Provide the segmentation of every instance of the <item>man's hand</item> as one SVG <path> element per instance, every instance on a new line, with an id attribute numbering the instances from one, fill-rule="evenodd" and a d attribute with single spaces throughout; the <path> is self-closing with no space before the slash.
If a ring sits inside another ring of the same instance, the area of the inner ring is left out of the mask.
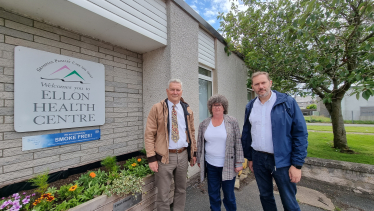
<path id="1" fill-rule="evenodd" d="M 196 157 L 193 157 L 190 162 L 190 166 L 193 167 L 195 165 L 196 161 Z M 200 167 L 200 166 L 199 165 L 199 167 Z"/>
<path id="2" fill-rule="evenodd" d="M 248 167 L 250 168 L 251 172 L 255 172 L 253 170 L 253 161 L 248 161 Z"/>
<path id="3" fill-rule="evenodd" d="M 298 183 L 301 179 L 301 169 L 299 169 L 295 168 L 292 164 L 289 169 L 289 175 L 291 182 L 296 183 Z"/>
<path id="4" fill-rule="evenodd" d="M 200 163 L 197 164 L 200 169 Z"/>
<path id="5" fill-rule="evenodd" d="M 158 172 L 158 162 L 156 161 L 149 163 L 149 168 L 152 170 L 150 171 L 157 172 Z"/>
<path id="6" fill-rule="evenodd" d="M 237 173 L 242 170 L 243 170 L 243 166 L 239 166 L 241 167 L 236 167 L 235 170 L 236 174 Z"/>

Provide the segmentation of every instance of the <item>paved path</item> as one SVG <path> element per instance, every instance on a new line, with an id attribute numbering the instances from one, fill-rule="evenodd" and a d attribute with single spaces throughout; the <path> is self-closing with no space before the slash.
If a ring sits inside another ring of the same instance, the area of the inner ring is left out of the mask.
<path id="1" fill-rule="evenodd" d="M 236 199 L 237 205 L 237 211 L 258 211 L 262 210 L 261 202 L 260 201 L 259 194 L 256 182 L 252 181 L 247 185 L 239 190 L 235 190 Z M 187 191 L 187 198 L 185 210 L 188 211 L 210 211 L 209 198 L 207 191 L 202 192 L 201 188 L 196 185 L 188 188 Z M 324 209 L 319 208 L 306 204 L 301 204 L 300 202 L 300 207 L 302 211 L 323 211 Z M 280 197 L 278 194 L 275 194 L 276 203 L 279 211 L 283 211 L 283 209 Z M 203 189 L 207 190 L 207 186 L 208 185 L 204 184 Z M 222 211 L 226 210 L 222 204 Z"/>
<path id="2" fill-rule="evenodd" d="M 336 206 L 342 211 L 374 211 L 374 196 L 372 195 L 358 194 L 343 187 L 338 186 L 321 182 L 311 179 L 303 178 L 298 185 L 297 200 L 298 200 L 302 211 L 313 211 L 334 210 Z M 237 206 L 237 211 L 261 211 L 262 209 L 256 182 L 252 174 L 250 175 L 241 186 L 239 190 L 235 190 Z M 187 188 L 187 197 L 185 211 L 210 211 L 209 199 L 206 182 L 201 185 L 194 185 Z M 283 211 L 283 209 L 279 194 L 274 193 L 278 210 Z M 225 211 L 223 204 L 221 210 Z"/>
<path id="3" fill-rule="evenodd" d="M 345 124 L 343 125 L 347 126 L 362 127 L 374 127 L 374 124 Z M 323 126 L 330 126 L 333 124 L 329 123 L 307 123 L 307 125 Z"/>

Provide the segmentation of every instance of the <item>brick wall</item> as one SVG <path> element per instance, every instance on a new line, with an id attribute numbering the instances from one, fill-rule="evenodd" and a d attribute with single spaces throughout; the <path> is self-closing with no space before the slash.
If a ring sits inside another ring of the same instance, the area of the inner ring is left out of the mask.
<path id="1" fill-rule="evenodd" d="M 53 172 L 98 161 L 109 155 L 120 155 L 140 150 L 143 146 L 142 72 L 142 55 L 113 45 L 66 30 L 6 11 L 0 8 L 0 187 L 30 178 L 34 175 L 48 169 Z M 13 123 L 14 89 L 14 48 L 18 45 L 105 64 L 105 72 L 106 120 L 103 126 L 20 133 L 15 132 Z M 84 130 L 101 128 L 102 135 L 100 140 L 86 142 L 36 150 L 21 151 L 22 137 L 27 136 Z"/>

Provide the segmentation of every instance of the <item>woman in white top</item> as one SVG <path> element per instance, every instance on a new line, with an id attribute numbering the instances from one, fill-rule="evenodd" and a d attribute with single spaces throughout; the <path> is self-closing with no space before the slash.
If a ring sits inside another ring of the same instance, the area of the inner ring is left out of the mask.
<path id="1" fill-rule="evenodd" d="M 199 127 L 197 145 L 197 162 L 201 170 L 201 181 L 203 181 L 206 175 L 208 182 L 208 190 L 210 202 L 210 208 L 214 211 L 221 210 L 221 198 L 220 194 L 221 186 L 224 196 L 223 203 L 227 211 L 236 211 L 236 203 L 234 191 L 235 178 L 238 172 L 243 169 L 242 164 L 244 162 L 243 151 L 240 138 L 240 131 L 238 123 L 236 119 L 228 115 L 228 100 L 222 95 L 217 94 L 211 97 L 208 101 L 208 108 L 212 116 L 200 123 Z"/>

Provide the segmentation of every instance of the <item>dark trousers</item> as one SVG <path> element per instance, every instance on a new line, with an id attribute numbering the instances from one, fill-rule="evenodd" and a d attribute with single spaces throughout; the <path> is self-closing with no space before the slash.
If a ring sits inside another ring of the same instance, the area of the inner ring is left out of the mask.
<path id="1" fill-rule="evenodd" d="M 206 168 L 207 173 L 208 189 L 209 196 L 210 202 L 210 209 L 213 211 L 220 211 L 221 209 L 221 198 L 220 194 L 221 186 L 224 196 L 223 203 L 227 211 L 236 211 L 236 202 L 234 190 L 235 181 L 235 177 L 231 180 L 222 181 L 222 173 L 223 167 L 216 167 L 206 162 L 207 167 Z"/>
<path id="2" fill-rule="evenodd" d="M 253 168 L 256 180 L 260 193 L 260 198 L 262 205 L 264 211 L 276 211 L 277 209 L 274 197 L 273 190 L 273 184 L 272 179 L 273 177 L 277 185 L 283 206 L 285 211 L 300 211 L 300 208 L 297 202 L 296 197 L 296 184 L 290 181 L 289 172 L 289 167 L 275 168 L 275 164 L 274 155 L 264 153 L 253 150 L 252 155 L 253 164 Z"/>

